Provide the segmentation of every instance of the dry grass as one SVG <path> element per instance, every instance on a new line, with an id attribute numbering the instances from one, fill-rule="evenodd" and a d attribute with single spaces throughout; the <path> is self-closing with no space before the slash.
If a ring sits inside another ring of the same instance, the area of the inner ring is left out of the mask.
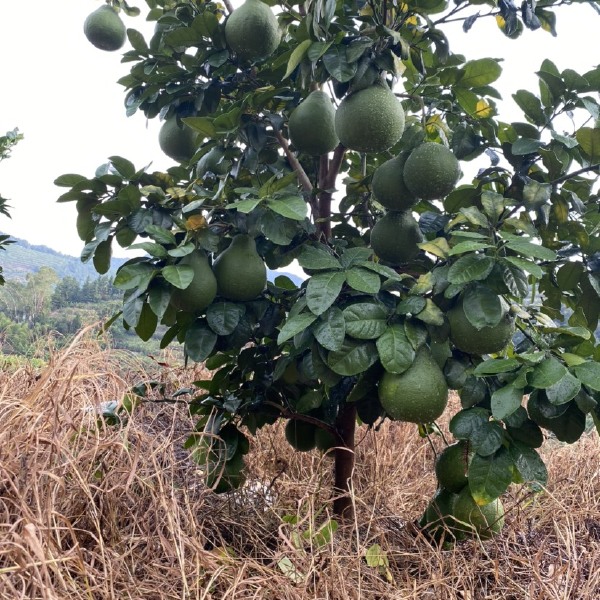
<path id="1" fill-rule="evenodd" d="M 249 484 L 243 492 L 220 497 L 205 489 L 196 468 L 180 445 L 194 425 L 183 405 L 144 404 L 127 424 L 119 428 L 98 428 L 91 407 L 118 398 L 132 384 L 148 376 L 130 355 L 101 350 L 85 332 L 40 372 L 22 369 L 0 377 L 0 599 L 84 599 L 285 599 L 578 600 L 600 599 L 600 443 L 594 434 L 572 447 L 551 443 L 546 450 L 551 482 L 547 493 L 530 499 L 517 486 L 506 496 L 507 526 L 499 538 L 482 543 L 472 539 L 449 551 L 430 544 L 413 526 L 433 492 L 432 449 L 411 426 L 387 423 L 376 436 L 361 429 L 355 481 L 356 522 L 318 547 L 318 537 L 305 534 L 327 521 L 329 508 L 330 459 L 313 454 L 292 454 L 286 445 L 280 426 L 263 430 L 252 443 Z M 165 368 L 162 374 L 173 388 L 199 377 L 202 373 Z M 365 560 L 365 551 L 377 543 L 390 566 L 369 567 Z"/>

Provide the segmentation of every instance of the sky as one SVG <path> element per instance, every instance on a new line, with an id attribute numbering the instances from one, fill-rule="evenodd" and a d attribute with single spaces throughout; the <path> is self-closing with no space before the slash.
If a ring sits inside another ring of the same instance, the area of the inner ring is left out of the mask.
<path id="1" fill-rule="evenodd" d="M 0 194 L 10 200 L 12 220 L 0 215 L 0 230 L 35 244 L 42 244 L 68 255 L 79 256 L 83 245 L 75 230 L 76 209 L 74 203 L 57 203 L 55 199 L 66 190 L 53 185 L 56 177 L 64 173 L 78 173 L 89 177 L 109 156 L 118 155 L 130 159 L 138 169 L 151 163 L 153 170 L 163 170 L 175 164 L 160 151 L 157 139 L 160 125 L 157 119 L 147 122 L 142 112 L 127 118 L 124 107 L 125 89 L 115 82 L 129 71 L 128 64 L 121 64 L 121 51 L 107 52 L 94 48 L 83 35 L 83 23 L 87 15 L 103 4 L 102 0 L 21 0 L 3 3 L 0 15 L 0 67 L 2 74 L 0 97 L 0 135 L 17 127 L 24 137 L 7 160 L 0 162 Z M 517 40 L 509 40 L 502 35 L 491 18 L 477 20 L 469 33 L 463 33 L 458 23 L 452 30 L 446 28 L 452 52 L 465 54 L 469 59 L 485 57 L 503 58 L 503 75 L 497 84 L 505 100 L 500 104 L 501 112 L 515 110 L 509 97 L 521 87 L 537 93 L 537 79 L 534 74 L 545 57 L 553 60 L 559 69 L 572 68 L 582 73 L 597 65 L 596 41 L 600 17 L 590 6 L 576 4 L 557 9 L 557 38 L 543 31 L 527 32 Z M 147 33 L 152 27 L 143 20 L 147 7 L 145 0 L 130 0 L 130 4 L 141 9 L 141 17 L 122 16 L 126 26 Z M 126 252 L 115 246 L 115 256 L 126 256 Z"/>

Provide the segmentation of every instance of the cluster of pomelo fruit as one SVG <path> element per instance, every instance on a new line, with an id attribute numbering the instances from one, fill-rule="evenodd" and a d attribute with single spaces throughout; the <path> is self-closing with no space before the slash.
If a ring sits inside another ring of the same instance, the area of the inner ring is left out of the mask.
<path id="1" fill-rule="evenodd" d="M 421 526 L 434 538 L 448 541 L 463 539 L 470 536 L 477 536 L 483 539 L 487 539 L 500 532 L 504 525 L 504 507 L 500 497 L 484 505 L 478 504 L 473 497 L 469 488 L 467 475 L 470 457 L 468 443 L 460 441 L 446 447 L 437 457 L 435 463 L 435 471 L 438 483 L 438 488 L 433 498 L 429 503 L 420 521 Z"/>
<path id="2" fill-rule="evenodd" d="M 248 234 L 237 234 L 226 249 L 218 255 L 211 266 L 208 256 L 205 251 L 198 249 L 183 257 L 178 264 L 190 266 L 193 271 L 193 278 L 188 286 L 182 289 L 177 289 L 172 293 L 171 302 L 176 309 L 196 314 L 207 308 L 218 294 L 223 299 L 235 301 L 249 301 L 255 299 L 265 288 L 267 279 L 265 263 L 257 252 L 254 239 Z M 242 278 L 239 273 L 245 274 Z"/>

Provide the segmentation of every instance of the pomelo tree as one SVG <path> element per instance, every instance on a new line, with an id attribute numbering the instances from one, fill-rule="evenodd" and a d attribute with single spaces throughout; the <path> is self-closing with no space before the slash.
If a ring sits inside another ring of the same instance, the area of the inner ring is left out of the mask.
<path id="1" fill-rule="evenodd" d="M 413 422 L 427 436 L 447 406 L 448 389 L 457 390 L 462 406 L 449 422 L 459 464 L 449 464 L 453 490 L 439 489 L 449 507 L 460 495 L 461 516 L 488 505 L 477 524 L 500 512 L 498 500 L 512 482 L 543 487 L 548 474 L 537 450 L 549 434 L 569 444 L 581 438 L 589 418 L 600 425 L 600 352 L 595 334 L 600 310 L 600 251 L 597 182 L 600 159 L 600 67 L 583 73 L 543 61 L 533 89 L 515 91 L 513 98 L 523 114 L 516 120 L 503 119 L 496 108 L 503 47 L 522 34 L 538 44 L 555 32 L 555 0 L 525 1 L 518 9 L 511 0 L 371 2 L 323 0 L 300 3 L 246 1 L 242 18 L 232 19 L 240 5 L 184 0 L 147 0 L 146 18 L 156 24 L 150 37 L 130 27 L 124 60 L 132 70 L 118 81 L 125 88 L 125 113 L 165 121 L 160 145 L 176 159 L 165 173 L 141 168 L 115 154 L 91 176 L 65 174 L 55 183 L 67 189 L 58 202 L 76 202 L 78 232 L 84 244 L 82 258 L 106 273 L 114 244 L 141 253 L 121 266 L 113 284 L 123 291 L 122 323 L 146 340 L 160 328 L 163 347 L 180 342 L 189 361 L 205 362 L 213 377 L 198 383 L 190 408 L 197 417 L 197 432 L 187 443 L 216 491 L 227 492 L 243 484 L 250 435 L 283 418 L 288 441 L 299 451 L 324 450 L 333 454 L 335 514 L 352 515 L 350 491 L 356 422 L 375 428 L 386 418 Z M 465 36 L 478 19 L 494 19 L 498 27 L 495 57 L 473 59 L 454 53 L 444 28 L 452 21 L 462 20 Z M 299 286 L 283 274 L 264 284 L 262 265 L 283 270 L 295 261 L 307 275 Z M 115 8 L 136 12 L 122 0 L 111 1 Z"/>

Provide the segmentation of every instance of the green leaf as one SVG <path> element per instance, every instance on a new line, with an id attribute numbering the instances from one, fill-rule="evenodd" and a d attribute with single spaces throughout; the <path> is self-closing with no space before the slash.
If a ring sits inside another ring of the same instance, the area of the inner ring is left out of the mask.
<path id="1" fill-rule="evenodd" d="M 346 339 L 341 349 L 330 353 L 327 360 L 328 366 L 336 373 L 340 375 L 347 376 L 357 375 L 365 371 L 375 363 L 378 359 L 378 354 L 375 344 L 371 342 L 360 342 Z"/>
<path id="2" fill-rule="evenodd" d="M 298 262 L 303 269 L 314 270 L 340 269 L 341 267 L 340 262 L 329 252 L 323 248 L 320 248 L 304 245 L 298 258 Z"/>
<path id="3" fill-rule="evenodd" d="M 451 420 L 449 426 L 450 431 L 457 440 L 470 440 L 476 432 L 484 427 L 489 421 L 489 412 L 485 409 L 476 407 L 462 410 L 455 415 Z"/>
<path id="4" fill-rule="evenodd" d="M 356 73 L 357 69 L 357 63 L 355 62 L 350 63 L 348 60 L 346 46 L 340 45 L 336 45 L 329 48 L 322 57 L 323 63 L 330 75 L 341 83 L 350 81 Z"/>
<path id="5" fill-rule="evenodd" d="M 224 336 L 232 334 L 237 327 L 241 317 L 244 312 L 244 307 L 230 302 L 214 302 L 208 306 L 206 313 L 206 319 L 209 326 L 217 335 Z"/>
<path id="6" fill-rule="evenodd" d="M 512 154 L 518 156 L 535 153 L 543 147 L 544 143 L 536 139 L 526 138 L 518 138 L 513 144 L 511 148 Z"/>
<path id="7" fill-rule="evenodd" d="M 136 334 L 144 341 L 148 341 L 154 333 L 158 324 L 158 320 L 156 315 L 151 308 L 148 303 L 144 303 L 136 326 L 135 327 Z"/>
<path id="8" fill-rule="evenodd" d="M 485 58 L 481 59 L 468 61 L 463 68 L 463 75 L 459 80 L 457 85 L 460 87 L 475 88 L 487 85 L 497 80 L 502 72 L 502 69 L 498 61 L 490 58 Z"/>
<path id="9" fill-rule="evenodd" d="M 288 61 L 286 72 L 282 79 L 287 79 L 293 72 L 303 59 L 312 43 L 312 39 L 305 39 L 293 50 Z"/>
<path id="10" fill-rule="evenodd" d="M 546 261 L 552 261 L 556 260 L 556 253 L 552 250 L 540 245 L 525 241 L 517 240 L 510 240 L 506 242 L 506 246 L 515 252 L 522 255 Z"/>
<path id="11" fill-rule="evenodd" d="M 207 117 L 189 117 L 181 119 L 183 120 L 181 121 L 195 131 L 199 132 L 204 137 L 208 138 L 213 139 L 217 137 L 217 132 L 215 127 L 213 123 L 213 118 Z"/>
<path id="12" fill-rule="evenodd" d="M 547 119 L 542 107 L 540 99 L 538 98 L 532 93 L 526 90 L 518 90 L 512 97 L 516 103 L 523 111 L 528 119 L 532 121 L 535 125 L 542 126 L 546 124 Z"/>
<path id="13" fill-rule="evenodd" d="M 547 203 L 551 199 L 552 186 L 549 184 L 542 183 L 532 180 L 525 184 L 523 191 L 523 199 L 527 206 L 535 208 Z"/>
<path id="14" fill-rule="evenodd" d="M 547 484 L 548 478 L 548 471 L 542 459 L 536 450 L 520 442 L 514 442 L 509 446 L 509 451 L 513 462 L 522 479 L 526 483 L 534 484 L 534 489 L 539 489 Z"/>
<path id="15" fill-rule="evenodd" d="M 600 129 L 587 127 L 581 127 L 576 134 L 576 138 L 581 148 L 592 163 L 596 163 L 600 161 Z"/>
<path id="16" fill-rule="evenodd" d="M 297 334 L 308 328 L 317 319 L 316 315 L 309 313 L 301 313 L 288 319 L 281 329 L 277 339 L 278 346 L 282 344 L 286 341 L 292 338 Z"/>
<path id="17" fill-rule="evenodd" d="M 404 372 L 412 365 L 415 355 L 415 351 L 409 341 L 403 327 L 398 324 L 394 324 L 385 331 L 376 341 L 376 345 L 380 360 L 386 371 L 395 374 L 400 374 Z"/>
<path id="18" fill-rule="evenodd" d="M 428 324 L 440 327 L 444 324 L 444 314 L 438 306 L 434 302 L 431 298 L 427 298 L 424 309 L 415 314 L 416 318 Z"/>
<path id="19" fill-rule="evenodd" d="M 494 265 L 494 260 L 490 257 L 474 254 L 461 257 L 451 266 L 448 272 L 448 282 L 455 284 L 461 284 L 484 279 L 490 274 Z"/>
<path id="20" fill-rule="evenodd" d="M 493 392 L 491 399 L 491 403 L 492 415 L 497 419 L 502 420 L 513 414 L 521 405 L 523 394 L 523 390 L 512 385 L 508 385 Z"/>
<path id="21" fill-rule="evenodd" d="M 581 381 L 567 371 L 563 377 L 554 384 L 546 388 L 546 395 L 550 403 L 556 405 L 560 405 L 570 401 L 581 391 Z"/>
<path id="22" fill-rule="evenodd" d="M 195 274 L 191 266 L 185 265 L 171 265 L 165 267 L 160 271 L 165 280 L 172 284 L 174 286 L 180 289 L 186 289 L 191 283 Z"/>
<path id="23" fill-rule="evenodd" d="M 59 187 L 73 187 L 81 183 L 88 181 L 87 177 L 77 174 L 63 174 L 56 178 L 53 183 Z"/>
<path id="24" fill-rule="evenodd" d="M 327 272 L 314 274 L 308 281 L 306 292 L 306 299 L 308 307 L 315 315 L 319 315 L 326 311 L 335 301 L 339 295 L 345 282 L 346 278 L 345 273 L 341 272 Z"/>
<path id="25" fill-rule="evenodd" d="M 359 266 L 366 267 L 366 264 L 375 264 L 368 262 L 370 258 L 373 254 L 373 252 L 370 248 L 358 247 L 345 249 L 340 258 L 340 262 L 344 269 L 348 269 L 355 266 Z"/>
<path id="26" fill-rule="evenodd" d="M 551 387 L 564 377 L 568 372 L 564 364 L 554 357 L 550 357 L 534 367 L 533 371 L 528 375 L 529 383 L 534 387 L 540 389 L 545 389 Z"/>
<path id="27" fill-rule="evenodd" d="M 94 253 L 93 260 L 94 267 L 99 274 L 104 274 L 109 271 L 111 263 L 112 251 L 111 240 L 110 238 L 99 243 Z"/>
<path id="28" fill-rule="evenodd" d="M 506 448 L 500 448 L 495 454 L 484 457 L 477 454 L 474 455 L 469 465 L 468 472 L 469 488 L 474 499 L 478 505 L 484 505 L 489 503 L 500 497 L 508 488 L 512 481 L 514 463 L 510 454 Z"/>
<path id="29" fill-rule="evenodd" d="M 350 306 L 343 310 L 343 314 L 345 322 L 345 329 L 347 334 L 356 339 L 375 339 L 384 333 L 387 327 L 387 312 L 382 306 L 371 303 L 359 303 Z"/>
<path id="30" fill-rule="evenodd" d="M 504 211 L 505 206 L 504 201 L 504 197 L 500 194 L 485 189 L 482 193 L 481 198 L 482 205 L 484 212 L 495 224 Z"/>
<path id="31" fill-rule="evenodd" d="M 379 292 L 381 285 L 381 280 L 378 274 L 372 271 L 359 267 L 351 267 L 346 273 L 346 280 L 349 286 L 357 291 L 369 294 L 376 294 Z"/>
<path id="32" fill-rule="evenodd" d="M 171 231 L 165 229 L 157 225 L 149 225 L 145 227 L 145 232 L 156 242 L 160 244 L 167 245 L 176 245 L 177 241 L 174 235 Z"/>
<path id="33" fill-rule="evenodd" d="M 305 200 L 300 196 L 289 196 L 284 198 L 268 199 L 265 202 L 266 206 L 276 213 L 286 218 L 297 221 L 302 221 L 307 217 L 308 211 L 308 206 Z"/>
<path id="34" fill-rule="evenodd" d="M 159 319 L 162 318 L 170 304 L 171 290 L 163 283 L 161 284 L 157 282 L 161 281 L 156 279 L 148 293 L 148 304 Z"/>
<path id="35" fill-rule="evenodd" d="M 130 161 L 126 159 L 119 156 L 112 156 L 108 158 L 116 170 L 124 179 L 129 180 L 133 178 L 136 172 L 134 164 Z"/>
<path id="36" fill-rule="evenodd" d="M 202 321 L 196 321 L 186 330 L 184 345 L 186 355 L 195 362 L 203 362 L 209 357 L 215 346 L 217 339 L 217 334 L 213 331 Z"/>
<path id="37" fill-rule="evenodd" d="M 493 421 L 489 421 L 480 428 L 474 431 L 469 439 L 472 448 L 481 456 L 489 456 L 493 454 L 502 446 L 504 439 L 504 430 L 499 423 Z"/>
<path id="38" fill-rule="evenodd" d="M 486 327 L 493 327 L 499 324 L 505 314 L 505 310 L 500 297 L 486 286 L 479 285 L 468 288 L 465 292 L 463 298 L 463 309 L 468 320 L 478 331 Z"/>
<path id="39" fill-rule="evenodd" d="M 595 391 L 600 391 L 600 363 L 588 361 L 574 366 L 573 369 L 578 379 L 589 388 Z"/>
<path id="40" fill-rule="evenodd" d="M 158 271 L 150 264 L 146 262 L 137 262 L 139 263 L 125 264 L 119 269 L 113 282 L 114 286 L 120 289 L 127 290 L 137 288 L 141 290 L 147 289 L 149 283 Z"/>
<path id="41" fill-rule="evenodd" d="M 225 209 L 235 209 L 239 212 L 246 214 L 251 213 L 258 205 L 262 203 L 263 199 L 259 198 L 251 198 L 237 201 L 226 205 Z"/>
<path id="42" fill-rule="evenodd" d="M 313 335 L 320 345 L 328 350 L 337 351 L 342 347 L 345 337 L 346 330 L 344 317 L 342 312 L 338 307 L 332 306 L 326 312 L 319 316 L 318 320 L 313 324 L 312 329 Z"/>
<path id="43" fill-rule="evenodd" d="M 521 269 L 529 273 L 538 279 L 540 279 L 543 277 L 544 273 L 543 269 L 535 263 L 531 261 L 517 257 L 506 257 L 502 259 Z"/>
<path id="44" fill-rule="evenodd" d="M 513 358 L 507 359 L 489 359 L 484 361 L 477 366 L 473 372 L 474 375 L 481 376 L 491 375 L 509 372 L 517 369 L 520 365 L 519 361 Z"/>

